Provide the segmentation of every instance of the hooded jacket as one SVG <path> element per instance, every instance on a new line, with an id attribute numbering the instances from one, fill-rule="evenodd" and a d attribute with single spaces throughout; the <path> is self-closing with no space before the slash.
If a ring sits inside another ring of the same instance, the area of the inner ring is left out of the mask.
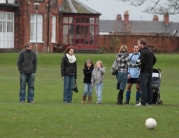
<path id="1" fill-rule="evenodd" d="M 105 72 L 105 67 L 100 67 L 102 68 L 94 68 L 94 70 L 92 72 L 92 76 L 91 81 L 93 84 L 97 84 L 103 82 L 103 76 Z"/>
<path id="2" fill-rule="evenodd" d="M 22 50 L 19 55 L 17 63 L 18 69 L 20 73 L 35 73 L 37 69 L 37 56 L 35 52 L 31 50 Z"/>

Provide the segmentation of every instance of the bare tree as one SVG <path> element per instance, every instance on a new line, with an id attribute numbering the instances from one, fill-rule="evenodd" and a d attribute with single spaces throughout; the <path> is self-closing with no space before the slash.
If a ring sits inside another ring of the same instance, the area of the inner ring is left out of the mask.
<path id="1" fill-rule="evenodd" d="M 162 0 L 119 0 L 117 1 L 130 2 L 130 4 L 135 6 L 139 6 L 143 4 L 148 1 L 150 1 L 152 4 L 152 6 L 147 6 L 145 10 L 144 8 L 144 12 L 145 12 L 153 14 L 160 14 L 162 15 L 167 12 L 172 15 L 179 14 L 179 0 L 164 0 L 166 1 Z"/>

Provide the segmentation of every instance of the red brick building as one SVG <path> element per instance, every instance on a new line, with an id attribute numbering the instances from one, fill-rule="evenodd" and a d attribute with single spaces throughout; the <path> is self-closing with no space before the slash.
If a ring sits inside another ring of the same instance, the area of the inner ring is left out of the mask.
<path id="1" fill-rule="evenodd" d="M 140 21 L 130 20 L 128 12 L 125 12 L 124 16 L 124 20 L 122 20 L 122 16 L 118 14 L 115 20 L 99 20 L 100 13 L 96 11 L 85 5 L 77 0 L 0 0 L 0 52 L 12 52 L 22 50 L 25 42 L 31 42 L 34 46 L 34 50 L 37 50 L 39 52 L 54 52 L 63 51 L 66 46 L 73 45 L 77 51 L 90 52 L 97 52 L 101 49 L 109 49 L 114 40 L 114 38 L 120 41 L 114 45 L 113 43 L 114 48 L 113 52 L 117 52 L 119 47 L 122 45 L 127 45 L 129 49 L 129 52 L 132 52 L 132 46 L 139 38 L 144 37 L 147 41 L 147 45 L 151 47 L 154 50 L 160 52 L 175 52 L 179 50 L 179 33 L 176 31 L 179 30 L 179 23 L 169 22 L 169 15 L 167 12 L 164 16 L 164 20 L 160 22 L 155 14 L 153 20 L 149 21 Z M 34 7 L 34 3 L 40 3 L 38 10 L 37 11 Z"/>
<path id="2" fill-rule="evenodd" d="M 30 42 L 34 45 L 34 49 L 40 52 L 53 52 L 64 49 L 60 49 L 70 45 L 74 45 L 76 50 L 98 50 L 99 24 L 99 19 L 100 13 L 93 10 L 77 0 L 0 0 L 0 50 L 5 52 L 9 50 L 14 51 L 24 49 L 24 42 Z M 39 3 L 37 11 L 34 7 L 34 3 Z"/>
<path id="3" fill-rule="evenodd" d="M 175 52 L 179 50 L 179 32 L 176 30 L 179 30 L 179 23 L 173 22 L 169 22 L 169 14 L 167 13 L 164 14 L 164 18 L 163 21 L 159 21 L 157 15 L 154 15 L 153 20 L 149 21 L 143 21 L 131 20 L 130 21 L 128 12 L 127 11 L 124 13 L 123 20 L 121 14 L 117 14 L 116 20 L 100 20 L 100 38 L 99 43 L 100 47 L 104 47 L 105 49 L 109 50 L 109 47 L 113 41 L 113 38 L 117 39 L 118 38 L 119 39 L 119 43 L 117 43 L 114 49 L 115 52 L 118 52 L 119 47 L 122 45 L 127 45 L 130 53 L 131 51 L 132 53 L 132 48 L 133 44 L 137 43 L 137 40 L 143 37 L 147 40 L 147 45 L 153 50 L 157 52 L 168 53 L 170 53 Z"/>

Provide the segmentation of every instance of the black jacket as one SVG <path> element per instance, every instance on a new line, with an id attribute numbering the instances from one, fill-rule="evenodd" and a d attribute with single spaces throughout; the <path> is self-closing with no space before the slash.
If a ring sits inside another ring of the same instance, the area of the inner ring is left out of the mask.
<path id="1" fill-rule="evenodd" d="M 152 73 L 153 71 L 153 65 L 155 64 L 156 60 L 156 58 L 152 51 L 147 47 L 146 46 L 142 48 L 140 52 L 141 65 L 141 69 L 140 73 Z"/>
<path id="2" fill-rule="evenodd" d="M 88 68 L 86 65 L 86 63 L 85 63 L 83 71 L 84 75 L 84 79 L 83 82 L 86 83 L 91 83 L 91 80 L 92 72 L 94 68 L 94 66 L 93 62 L 89 69 Z"/>
<path id="3" fill-rule="evenodd" d="M 37 69 L 37 56 L 35 52 L 31 50 L 22 50 L 19 55 L 17 63 L 18 69 L 20 73 L 35 73 Z"/>
<path id="4" fill-rule="evenodd" d="M 76 60 L 74 63 L 70 63 L 66 55 L 65 54 L 62 58 L 61 65 L 61 76 L 63 77 L 67 75 L 68 76 L 74 75 L 76 80 L 77 76 L 77 67 Z"/>

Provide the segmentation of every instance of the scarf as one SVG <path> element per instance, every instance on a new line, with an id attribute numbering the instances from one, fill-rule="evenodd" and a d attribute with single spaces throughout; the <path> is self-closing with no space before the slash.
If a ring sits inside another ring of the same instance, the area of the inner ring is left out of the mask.
<path id="1" fill-rule="evenodd" d="M 74 63 L 76 60 L 76 58 L 73 54 L 72 56 L 67 53 L 66 54 L 66 55 L 68 59 L 68 60 L 70 63 Z"/>

